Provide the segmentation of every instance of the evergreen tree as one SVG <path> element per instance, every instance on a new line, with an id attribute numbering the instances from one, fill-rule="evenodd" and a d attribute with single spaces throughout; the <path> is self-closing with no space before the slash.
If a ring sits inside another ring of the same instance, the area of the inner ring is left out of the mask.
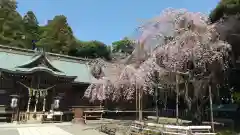
<path id="1" fill-rule="evenodd" d="M 40 36 L 39 25 L 38 26 L 38 21 L 35 15 L 32 11 L 28 11 L 24 17 L 23 16 L 23 21 L 26 34 L 25 42 L 25 46 L 28 48 L 32 48 L 34 43 L 39 40 Z"/>
<path id="2" fill-rule="evenodd" d="M 221 0 L 213 11 L 211 12 L 209 18 L 210 16 L 210 21 L 213 22 L 215 22 L 222 18 L 222 17 L 232 15 L 236 15 L 240 13 L 240 0 Z"/>
<path id="3" fill-rule="evenodd" d="M 134 45 L 133 41 L 129 40 L 128 38 L 124 38 L 124 39 L 117 41 L 116 41 L 112 43 L 113 49 L 112 51 L 115 52 L 119 52 L 124 53 L 131 54 L 134 49 Z"/>
<path id="4" fill-rule="evenodd" d="M 75 46 L 75 42 L 76 42 L 71 28 L 68 24 L 67 22 L 67 18 L 66 17 L 62 15 L 57 15 L 59 16 L 55 16 L 53 20 L 49 21 L 47 25 L 42 28 L 42 33 L 40 37 L 40 39 L 37 43 L 37 46 L 40 46 L 44 48 L 46 52 L 47 51 L 53 52 L 55 53 L 68 54 L 69 50 Z"/>
<path id="5" fill-rule="evenodd" d="M 17 5 L 16 1 L 10 0 L 1 0 L 0 5 L 0 44 L 15 46 L 21 47 L 25 47 L 24 42 L 25 37 L 24 32 L 24 28 L 21 15 L 16 11 Z"/>

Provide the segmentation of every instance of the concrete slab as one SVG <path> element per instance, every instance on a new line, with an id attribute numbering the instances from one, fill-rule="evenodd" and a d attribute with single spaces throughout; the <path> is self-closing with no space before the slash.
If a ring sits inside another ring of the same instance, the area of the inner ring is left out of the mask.
<path id="1" fill-rule="evenodd" d="M 18 129 L 0 129 L 0 134 L 3 135 L 19 135 L 18 131 L 16 130 Z"/>
<path id="2" fill-rule="evenodd" d="M 75 125 L 67 126 L 57 126 L 64 130 L 74 135 L 107 135 L 96 130 L 96 127 L 89 126 L 85 125 L 78 124 L 78 126 L 76 123 Z"/>
<path id="3" fill-rule="evenodd" d="M 98 132 L 100 131 L 95 130 L 95 127 L 91 126 L 83 125 L 79 124 L 63 123 L 58 123 L 52 124 L 54 123 L 51 123 L 47 124 L 0 124 L 0 134 L 3 135 L 107 135 L 103 133 Z"/>

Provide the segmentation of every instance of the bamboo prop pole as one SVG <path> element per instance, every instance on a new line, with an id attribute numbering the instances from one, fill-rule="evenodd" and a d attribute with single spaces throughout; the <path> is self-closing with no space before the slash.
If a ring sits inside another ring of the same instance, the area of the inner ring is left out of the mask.
<path id="1" fill-rule="evenodd" d="M 143 101 L 142 103 L 143 97 L 143 90 L 141 88 L 140 93 L 140 119 L 142 122 L 143 118 Z"/>
<path id="2" fill-rule="evenodd" d="M 135 91 L 136 95 L 135 100 L 136 104 L 135 102 L 136 106 L 136 120 L 138 116 L 138 93 L 137 88 Z"/>
<path id="3" fill-rule="evenodd" d="M 175 75 L 176 73 L 175 77 L 176 81 L 175 79 L 176 83 L 176 125 L 179 125 L 179 107 L 178 109 L 179 103 L 179 72 L 177 72 L 176 67 L 174 67 Z"/>
<path id="4" fill-rule="evenodd" d="M 178 85 L 179 79 L 179 75 L 176 74 L 176 123 L 178 126 L 179 122 L 179 107 L 178 109 L 179 101 L 179 83 Z"/>
<path id="5" fill-rule="evenodd" d="M 212 94 L 211 90 L 212 92 L 211 88 L 212 90 L 211 85 L 209 85 L 209 94 L 210 106 L 210 110 L 211 120 L 211 124 L 213 132 L 214 132 L 214 124 L 213 115 L 212 102 Z"/>
<path id="6" fill-rule="evenodd" d="M 159 122 L 159 116 L 158 103 L 158 85 L 156 85 L 155 88 L 155 107 L 156 111 L 157 123 Z"/>
<path id="7" fill-rule="evenodd" d="M 142 121 L 141 108 L 141 97 L 140 88 L 138 91 L 138 103 L 139 109 L 138 107 L 139 117 L 139 121 Z"/>

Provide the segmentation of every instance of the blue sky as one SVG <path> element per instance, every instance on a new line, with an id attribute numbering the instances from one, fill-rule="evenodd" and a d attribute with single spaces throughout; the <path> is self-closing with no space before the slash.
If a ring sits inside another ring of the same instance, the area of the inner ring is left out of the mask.
<path id="1" fill-rule="evenodd" d="M 81 40 L 98 40 L 103 42 L 109 45 L 114 41 L 119 40 L 126 36 L 129 36 L 133 34 L 134 30 L 142 21 L 150 19 L 155 16 L 159 15 L 163 9 L 171 7 L 174 8 L 185 8 L 190 11 L 197 12 L 202 12 L 207 14 L 215 7 L 219 0 L 17 0 L 18 4 L 18 10 L 23 16 L 27 11 L 32 10 L 36 15 L 40 24 L 46 24 L 47 20 L 52 19 L 56 15 L 65 15 L 68 19 L 68 23 L 72 28 L 76 37 Z"/>

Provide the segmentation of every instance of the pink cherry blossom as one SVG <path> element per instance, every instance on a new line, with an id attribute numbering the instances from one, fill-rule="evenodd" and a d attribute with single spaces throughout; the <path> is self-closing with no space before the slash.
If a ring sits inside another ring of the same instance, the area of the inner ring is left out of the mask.
<path id="1" fill-rule="evenodd" d="M 135 89 L 143 90 L 145 94 L 152 94 L 156 85 L 171 85 L 175 84 L 175 74 L 178 72 L 186 73 L 189 71 L 188 67 L 188 63 L 193 63 L 193 67 L 203 72 L 205 71 L 206 65 L 214 65 L 214 69 L 220 69 L 224 70 L 227 66 L 227 59 L 229 51 L 231 51 L 231 46 L 225 42 L 218 39 L 219 35 L 216 31 L 215 24 L 208 24 L 208 17 L 200 13 L 195 13 L 189 12 L 186 10 L 168 9 L 163 11 L 161 15 L 140 26 L 136 31 L 135 41 L 136 45 L 134 50 L 131 56 L 127 58 L 125 67 L 119 63 L 114 63 L 117 68 L 118 66 L 118 71 L 111 77 L 106 74 L 102 74 L 100 69 L 95 72 L 94 76 L 101 76 L 96 79 L 102 79 L 103 76 L 108 79 L 108 84 L 105 79 L 102 83 L 90 85 L 85 93 L 86 96 L 92 98 L 92 100 L 103 100 L 107 98 L 115 100 L 119 98 L 123 98 L 127 100 L 134 98 Z M 106 89 L 103 84 L 111 85 L 111 88 Z M 213 63 L 222 63 L 217 65 Z M 113 95 L 108 97 L 105 95 Z"/>

